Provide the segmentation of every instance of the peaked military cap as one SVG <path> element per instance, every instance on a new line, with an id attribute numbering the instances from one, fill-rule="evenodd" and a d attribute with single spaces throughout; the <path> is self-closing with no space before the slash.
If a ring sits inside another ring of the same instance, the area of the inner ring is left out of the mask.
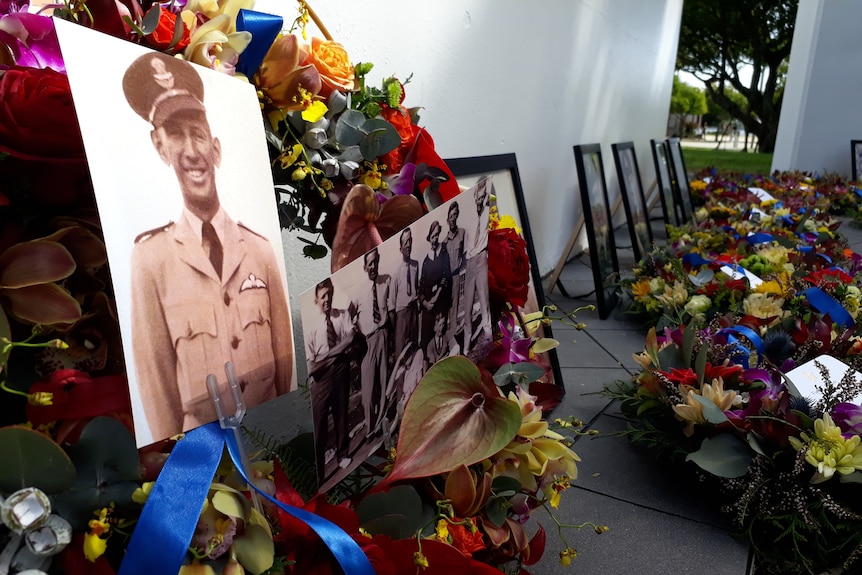
<path id="1" fill-rule="evenodd" d="M 157 128 L 161 126 L 171 116 L 179 111 L 190 110 L 206 112 L 203 104 L 204 92 L 203 82 L 191 63 L 157 52 L 153 52 L 142 56 L 135 60 L 127 70 L 123 78 L 123 90 L 128 103 L 137 114 Z"/>

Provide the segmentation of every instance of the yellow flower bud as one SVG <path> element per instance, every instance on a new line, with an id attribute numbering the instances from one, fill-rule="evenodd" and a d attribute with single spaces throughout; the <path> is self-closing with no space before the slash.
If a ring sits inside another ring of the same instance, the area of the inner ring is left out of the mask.
<path id="1" fill-rule="evenodd" d="M 50 392 L 37 392 L 28 395 L 28 401 L 31 405 L 38 406 L 48 406 L 52 405 L 53 401 L 53 394 Z"/>
<path id="2" fill-rule="evenodd" d="M 417 567 L 426 568 L 430 565 L 427 559 L 421 551 L 418 551 L 413 553 L 413 562 Z"/>

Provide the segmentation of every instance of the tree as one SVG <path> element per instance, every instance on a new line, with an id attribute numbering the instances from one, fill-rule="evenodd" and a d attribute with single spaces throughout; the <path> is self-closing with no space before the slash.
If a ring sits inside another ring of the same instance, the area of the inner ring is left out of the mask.
<path id="1" fill-rule="evenodd" d="M 677 62 L 677 68 L 689 72 L 703 82 L 710 98 L 733 118 L 741 121 L 747 132 L 755 134 L 758 138 L 759 152 L 770 152 L 774 150 L 783 93 L 786 62 L 789 57 L 796 15 L 798 0 L 685 0 L 683 10 Z M 738 72 L 746 65 L 751 66 L 752 74 L 749 85 L 744 85 Z M 730 97 L 732 89 L 744 97 L 742 106 Z"/>
<path id="2" fill-rule="evenodd" d="M 673 116 L 669 127 L 672 127 L 673 133 L 683 136 L 690 133 L 700 123 L 698 117 L 707 112 L 707 99 L 703 90 L 685 83 L 674 77 L 670 108 L 670 112 Z"/>

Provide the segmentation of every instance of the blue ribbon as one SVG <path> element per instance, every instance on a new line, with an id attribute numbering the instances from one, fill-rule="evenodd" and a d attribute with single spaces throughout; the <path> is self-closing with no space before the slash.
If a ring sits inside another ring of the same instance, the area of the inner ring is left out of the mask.
<path id="1" fill-rule="evenodd" d="M 698 253 L 692 252 L 686 254 L 682 256 L 683 263 L 692 267 L 698 267 L 712 263 L 712 260 L 705 259 Z"/>
<path id="2" fill-rule="evenodd" d="M 242 53 L 236 69 L 241 73 L 250 78 L 256 73 L 269 49 L 281 30 L 283 23 L 283 17 L 245 9 L 241 9 L 237 15 L 236 26 L 237 30 L 251 32 L 252 38 L 250 43 Z"/>
<path id="3" fill-rule="evenodd" d="M 374 569 L 357 543 L 335 524 L 310 512 L 283 503 L 260 490 L 251 482 L 241 464 L 240 452 L 232 429 L 221 429 L 217 421 L 188 432 L 175 446 L 150 494 L 131 539 L 118 575 L 147 575 L 178 572 L 183 562 L 221 457 L 225 444 L 236 468 L 249 485 L 284 511 L 306 523 L 327 545 L 345 573 L 360 575 L 375 575 Z"/>
<path id="4" fill-rule="evenodd" d="M 773 241 L 773 237 L 771 234 L 764 232 L 749 234 L 746 239 L 752 245 L 756 244 L 769 242 Z"/>
<path id="5" fill-rule="evenodd" d="M 854 320 L 847 310 L 836 300 L 817 287 L 812 287 L 807 289 L 803 292 L 811 306 L 825 315 L 829 315 L 834 322 L 846 328 L 854 326 Z"/>
<path id="6" fill-rule="evenodd" d="M 728 343 L 734 346 L 734 352 L 733 356 L 741 356 L 741 363 L 745 369 L 749 368 L 750 351 L 740 343 L 735 334 L 743 336 L 754 346 L 758 354 L 758 359 L 757 364 L 759 365 L 764 355 L 764 344 L 762 338 L 755 332 L 746 326 L 736 325 L 736 326 L 725 328 L 718 332 L 727 335 Z"/>

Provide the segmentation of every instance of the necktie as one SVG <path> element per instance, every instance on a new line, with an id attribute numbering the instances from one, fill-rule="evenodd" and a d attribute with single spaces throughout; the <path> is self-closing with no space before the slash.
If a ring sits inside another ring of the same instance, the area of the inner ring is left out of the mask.
<path id="1" fill-rule="evenodd" d="M 202 224 L 202 244 L 217 274 L 220 279 L 222 274 L 223 252 L 222 247 L 213 226 L 209 221 Z"/>
<path id="2" fill-rule="evenodd" d="M 407 294 L 408 296 L 412 296 L 411 275 L 410 270 L 411 272 L 411 267 L 409 263 L 408 263 L 406 267 L 407 289 Z"/>
<path id="3" fill-rule="evenodd" d="M 372 281 L 372 304 L 373 320 L 375 324 L 379 324 L 381 319 L 377 293 L 376 283 Z"/>
<path id="4" fill-rule="evenodd" d="M 332 323 L 331 315 L 327 313 L 326 318 L 326 326 L 327 342 L 329 350 L 331 350 L 336 346 L 337 342 L 337 337 L 333 322 Z"/>

